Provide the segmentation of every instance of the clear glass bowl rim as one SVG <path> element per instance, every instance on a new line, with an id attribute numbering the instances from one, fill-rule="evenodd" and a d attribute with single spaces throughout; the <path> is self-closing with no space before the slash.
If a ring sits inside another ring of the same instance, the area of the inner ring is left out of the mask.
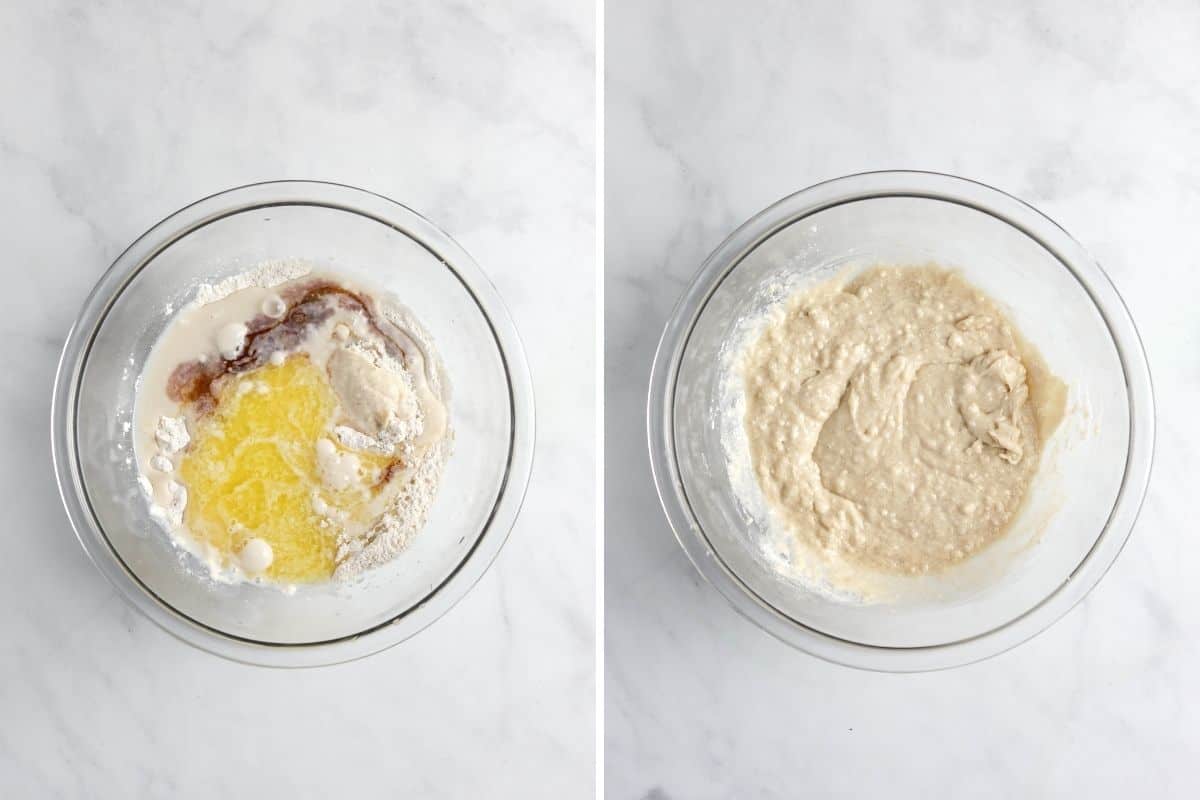
<path id="1" fill-rule="evenodd" d="M 881 672 L 920 672 L 955 667 L 990 658 L 1032 638 L 1062 617 L 1090 592 L 1115 561 L 1131 533 L 1149 484 L 1155 438 L 1155 416 L 1152 384 L 1144 349 L 1124 301 L 1096 261 L 1059 225 L 1032 206 L 993 187 L 961 177 L 928 171 L 896 170 L 853 174 L 819 183 L 785 197 L 744 222 L 711 253 L 684 292 L 664 328 L 652 365 L 647 404 L 647 431 L 651 468 L 660 502 L 676 538 L 695 568 L 740 614 L 785 643 L 830 662 Z M 983 212 L 1013 227 L 1050 252 L 1082 285 L 1108 326 L 1122 363 L 1130 410 L 1129 446 L 1122 484 L 1107 523 L 1078 567 L 1036 606 L 1000 627 L 951 643 L 921 647 L 877 647 L 828 635 L 784 614 L 759 597 L 714 551 L 687 501 L 680 479 L 673 436 L 674 387 L 681 358 L 694 325 L 716 287 L 754 248 L 785 227 L 822 210 L 846 203 L 886 197 L 913 197 L 955 203 Z"/>
<path id="2" fill-rule="evenodd" d="M 133 607 L 167 632 L 193 646 L 234 661 L 270 667 L 308 667 L 342 663 L 380 652 L 418 633 L 446 613 L 476 584 L 503 548 L 525 498 L 532 467 L 535 433 L 532 381 L 520 337 L 494 285 L 468 253 L 447 234 L 417 212 L 387 197 L 345 184 L 308 180 L 277 180 L 244 185 L 209 195 L 167 216 L 136 239 L 97 281 L 66 337 L 56 374 L 51 409 L 51 450 L 60 496 L 76 537 L 91 561 Z M 166 248 L 199 228 L 222 218 L 260 208 L 304 205 L 357 214 L 394 229 L 416 241 L 452 271 L 474 299 L 493 332 L 507 373 L 510 389 L 511 434 L 507 470 L 495 504 L 476 541 L 456 570 L 419 603 L 388 621 L 361 632 L 325 642 L 285 644 L 259 642 L 226 634 L 182 615 L 148 591 L 114 551 L 88 506 L 74 438 L 76 401 L 89 347 L 107 312 L 136 274 Z"/>

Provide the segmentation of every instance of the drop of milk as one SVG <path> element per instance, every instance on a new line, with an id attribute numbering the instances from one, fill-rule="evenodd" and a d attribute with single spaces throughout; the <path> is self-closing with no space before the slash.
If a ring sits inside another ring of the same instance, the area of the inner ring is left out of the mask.
<path id="1" fill-rule="evenodd" d="M 248 540 L 239 553 L 239 559 L 243 569 L 248 573 L 255 574 L 263 572 L 273 563 L 273 551 L 269 543 L 262 539 L 256 537 Z"/>
<path id="2" fill-rule="evenodd" d="M 329 439 L 323 438 L 318 441 L 316 446 L 318 471 L 323 483 L 329 488 L 336 491 L 345 490 L 357 482 L 359 469 L 359 460 L 353 453 L 340 453 Z"/>
<path id="3" fill-rule="evenodd" d="M 271 295 L 264 300 L 261 307 L 263 313 L 269 317 L 276 319 L 282 317 L 286 309 L 286 305 L 278 295 Z"/>
<path id="4" fill-rule="evenodd" d="M 226 325 L 219 329 L 216 336 L 217 347 L 223 358 L 232 359 L 238 356 L 244 346 L 247 332 L 247 328 L 243 323 L 235 322 Z"/>

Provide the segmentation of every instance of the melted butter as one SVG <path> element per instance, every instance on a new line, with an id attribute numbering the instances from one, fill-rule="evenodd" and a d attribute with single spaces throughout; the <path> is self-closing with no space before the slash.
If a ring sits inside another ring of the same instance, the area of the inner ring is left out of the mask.
<path id="1" fill-rule="evenodd" d="M 220 388 L 215 409 L 197 421 L 192 442 L 179 464 L 178 474 L 189 492 L 184 522 L 194 538 L 213 547 L 226 560 L 236 563 L 237 555 L 250 539 L 261 539 L 269 545 L 274 557 L 264 576 L 279 582 L 309 582 L 329 579 L 336 565 L 337 532 L 344 524 L 331 524 L 327 517 L 343 515 L 347 520 L 362 521 L 370 515 L 369 505 L 389 459 L 359 452 L 359 479 L 351 487 L 335 492 L 322 483 L 318 460 L 318 442 L 326 438 L 338 402 L 325 373 L 305 355 L 293 355 L 280 364 L 273 363 L 228 378 Z"/>

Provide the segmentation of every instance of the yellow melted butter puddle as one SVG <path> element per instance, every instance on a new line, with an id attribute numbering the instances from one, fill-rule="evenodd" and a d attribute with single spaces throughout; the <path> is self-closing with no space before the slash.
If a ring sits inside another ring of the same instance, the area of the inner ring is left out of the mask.
<path id="1" fill-rule="evenodd" d="M 178 473 L 189 493 L 184 522 L 192 537 L 217 549 L 226 559 L 233 559 L 249 539 L 257 537 L 269 543 L 275 556 L 264 577 L 279 582 L 312 582 L 330 579 L 335 566 L 337 524 L 331 524 L 313 510 L 314 492 L 331 508 L 346 514 L 348 519 L 362 522 L 373 491 L 364 487 L 332 492 L 323 485 L 318 474 L 316 442 L 328 436 L 338 401 L 324 372 L 305 355 L 293 355 L 279 365 L 270 364 L 230 378 L 221 388 L 215 410 L 197 423 L 192 443 L 181 460 Z M 373 486 L 387 463 L 387 457 L 357 452 L 363 487 Z"/>

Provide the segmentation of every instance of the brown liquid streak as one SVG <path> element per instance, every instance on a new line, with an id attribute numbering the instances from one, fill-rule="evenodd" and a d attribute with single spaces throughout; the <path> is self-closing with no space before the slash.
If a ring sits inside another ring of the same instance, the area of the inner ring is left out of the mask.
<path id="1" fill-rule="evenodd" d="M 182 363 L 173 370 L 167 382 L 167 396 L 175 402 L 194 404 L 197 412 L 203 416 L 216 408 L 221 381 L 228 375 L 247 372 L 265 365 L 273 353 L 296 349 L 309 329 L 326 321 L 334 312 L 327 300 L 332 299 L 345 310 L 361 312 L 383 341 L 386 353 L 406 365 L 404 353 L 381 328 L 368 300 L 358 294 L 327 280 L 318 279 L 286 289 L 281 295 L 286 307 L 284 315 L 278 319 L 259 314 L 247 323 L 248 332 L 242 354 L 232 359 L 219 358 L 216 362 L 197 359 Z M 392 467 L 388 466 L 387 479 L 391 476 Z"/>

